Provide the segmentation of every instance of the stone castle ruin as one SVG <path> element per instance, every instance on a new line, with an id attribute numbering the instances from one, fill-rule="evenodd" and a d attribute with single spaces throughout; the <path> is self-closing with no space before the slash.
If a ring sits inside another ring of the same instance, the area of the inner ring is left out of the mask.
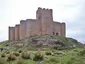
<path id="1" fill-rule="evenodd" d="M 21 19 L 20 24 L 15 25 L 15 27 L 9 27 L 9 40 L 11 41 L 25 39 L 25 38 L 30 36 L 39 35 L 50 34 L 57 35 L 65 37 L 66 35 L 66 30 L 65 23 L 62 23 L 53 21 L 53 13 L 52 9 L 47 9 L 43 8 L 43 9 L 39 7 L 37 11 L 36 12 L 36 19 L 30 19 L 22 20 Z"/>

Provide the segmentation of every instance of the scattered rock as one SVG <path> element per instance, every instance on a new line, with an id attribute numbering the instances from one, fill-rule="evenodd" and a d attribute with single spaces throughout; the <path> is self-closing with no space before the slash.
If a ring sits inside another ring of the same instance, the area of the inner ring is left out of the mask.
<path id="1" fill-rule="evenodd" d="M 53 54 L 61 55 L 64 55 L 64 52 L 60 51 L 58 51 Z"/>

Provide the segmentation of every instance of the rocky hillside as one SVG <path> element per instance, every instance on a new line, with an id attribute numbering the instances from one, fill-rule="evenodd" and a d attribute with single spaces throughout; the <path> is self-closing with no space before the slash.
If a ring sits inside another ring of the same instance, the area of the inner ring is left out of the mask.
<path id="1" fill-rule="evenodd" d="M 26 38 L 22 40 L 9 42 L 8 45 L 11 46 L 22 46 L 20 47 L 24 46 L 28 46 L 29 48 L 29 46 L 34 47 L 52 47 L 58 49 L 62 49 L 66 48 L 64 49 L 68 48 L 72 48 L 78 46 L 80 46 L 82 44 L 80 43 L 76 40 L 72 38 L 64 37 L 62 37 L 54 35 L 43 35 L 41 36 L 33 36 Z M 7 44 L 6 43 L 6 45 L 7 45 Z"/>

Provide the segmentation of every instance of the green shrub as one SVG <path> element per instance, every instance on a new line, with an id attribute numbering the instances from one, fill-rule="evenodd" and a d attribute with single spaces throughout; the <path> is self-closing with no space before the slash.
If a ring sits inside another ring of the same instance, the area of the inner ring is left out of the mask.
<path id="1" fill-rule="evenodd" d="M 23 59 L 19 58 L 21 59 L 18 59 L 17 64 L 24 64 L 24 63 Z"/>
<path id="2" fill-rule="evenodd" d="M 26 52 L 22 52 L 21 57 L 24 59 L 30 59 L 30 53 Z"/>
<path id="3" fill-rule="evenodd" d="M 12 53 L 16 56 L 19 56 L 19 53 L 16 52 Z"/>
<path id="4" fill-rule="evenodd" d="M 66 64 L 72 64 L 73 62 L 73 60 L 69 60 L 69 62 L 68 60 Z"/>
<path id="5" fill-rule="evenodd" d="M 16 60 L 16 56 L 13 54 L 9 54 L 7 60 L 8 61 L 12 61 Z"/>
<path id="6" fill-rule="evenodd" d="M 4 53 L 0 55 L 2 56 L 0 57 L 6 57 L 5 53 Z"/>
<path id="7" fill-rule="evenodd" d="M 76 60 L 76 58 L 74 57 L 72 57 L 71 60 Z"/>
<path id="8" fill-rule="evenodd" d="M 85 55 L 85 50 L 83 50 L 79 52 L 78 55 L 81 56 Z"/>
<path id="9" fill-rule="evenodd" d="M 39 61 L 43 60 L 43 55 L 39 52 L 37 52 L 34 57 L 33 60 L 35 61 Z"/>
<path id="10" fill-rule="evenodd" d="M 44 53 L 47 55 L 51 55 L 53 53 L 49 52 Z"/>
<path id="11" fill-rule="evenodd" d="M 17 51 L 20 53 L 23 51 L 21 50 Z"/>
<path id="12" fill-rule="evenodd" d="M 75 49 L 74 51 L 76 52 L 80 52 L 79 51 Z"/>
<path id="13" fill-rule="evenodd" d="M 11 52 L 7 51 L 6 50 L 6 54 L 9 54 Z"/>
<path id="14" fill-rule="evenodd" d="M 49 61 L 52 62 L 59 63 L 59 60 L 55 58 L 50 58 Z"/>
<path id="15" fill-rule="evenodd" d="M 0 64 L 6 64 L 6 63 L 5 59 L 1 58 L 0 59 Z"/>

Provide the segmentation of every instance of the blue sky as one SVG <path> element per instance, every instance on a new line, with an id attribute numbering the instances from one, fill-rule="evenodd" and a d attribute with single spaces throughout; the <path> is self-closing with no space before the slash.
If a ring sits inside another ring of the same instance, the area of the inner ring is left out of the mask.
<path id="1" fill-rule="evenodd" d="M 29 18 L 34 18 L 32 19 L 36 18 L 36 11 L 38 7 L 46 8 L 50 8 L 53 9 L 53 18 L 55 21 L 64 22 L 66 23 L 66 35 L 67 37 L 71 37 L 74 38 L 83 43 L 85 43 L 85 38 L 84 40 L 85 36 L 85 25 L 84 27 L 85 23 L 85 0 L 0 0 L 0 41 L 3 41 L 8 39 L 8 26 L 14 26 L 15 24 L 19 24 L 20 22 L 20 20 L 28 19 Z"/>

